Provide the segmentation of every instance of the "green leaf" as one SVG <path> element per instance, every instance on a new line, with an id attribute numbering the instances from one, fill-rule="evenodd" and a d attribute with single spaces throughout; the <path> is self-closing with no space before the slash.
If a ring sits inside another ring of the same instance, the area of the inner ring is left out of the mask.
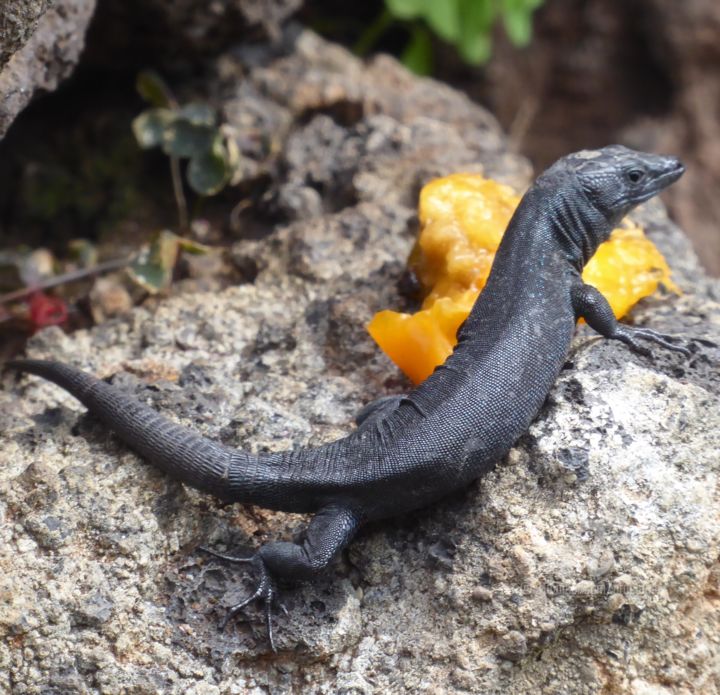
<path id="1" fill-rule="evenodd" d="M 224 145 L 225 153 L 224 157 L 229 168 L 232 170 L 236 169 L 239 165 L 241 158 L 240 150 L 236 140 L 231 133 L 223 133 L 224 137 Z"/>
<path id="2" fill-rule="evenodd" d="M 215 128 L 204 125 L 195 125 L 183 118 L 176 118 L 163 132 L 163 139 L 162 144 L 163 150 L 166 154 L 182 158 L 188 158 L 198 156 L 207 151 L 212 147 L 213 138 L 217 132 Z"/>
<path id="3" fill-rule="evenodd" d="M 457 43 L 458 51 L 466 62 L 476 65 L 486 62 L 490 57 L 492 42 L 491 31 L 496 18 L 497 8 L 494 0 L 460 0 L 461 26 L 459 39 Z"/>
<path id="4" fill-rule="evenodd" d="M 204 126 L 214 126 L 217 120 L 217 113 L 215 109 L 207 103 L 201 102 L 192 102 L 183 106 L 179 111 L 180 116 L 184 118 L 193 125 Z"/>
<path id="5" fill-rule="evenodd" d="M 184 252 L 186 252 L 192 255 L 203 255 L 212 251 L 212 247 L 200 243 L 194 240 L 184 237 L 176 236 L 177 242 Z"/>
<path id="6" fill-rule="evenodd" d="M 420 16 L 425 6 L 425 0 L 386 0 L 386 6 L 392 15 L 398 18 L 407 20 L 416 18 Z"/>
<path id="7" fill-rule="evenodd" d="M 532 23 L 529 15 L 521 12 L 506 12 L 503 16 L 503 22 L 508 36 L 511 42 L 516 46 L 520 47 L 528 45 L 530 41 L 532 33 Z"/>
<path id="8" fill-rule="evenodd" d="M 141 96 L 154 107 L 165 108 L 170 108 L 174 102 L 171 91 L 159 74 L 153 71 L 147 70 L 139 73 L 136 80 L 136 89 Z"/>
<path id="9" fill-rule="evenodd" d="M 139 146 L 144 149 L 148 149 L 162 144 L 164 140 L 164 134 L 169 125 L 175 120 L 175 115 L 171 110 L 163 108 L 157 108 L 144 111 L 132 121 L 132 129 Z"/>
<path id="10" fill-rule="evenodd" d="M 465 61 L 471 64 L 481 64 L 489 59 L 492 46 L 492 29 L 497 19 L 501 17 L 510 40 L 517 46 L 525 46 L 531 40 L 533 11 L 542 4 L 543 0 L 385 0 L 387 11 L 396 18 L 404 20 L 423 20 L 437 36 L 455 46 Z M 403 56 L 403 63 L 420 74 L 428 74 L 432 61 L 432 50 L 429 44 L 429 37 L 422 37 L 414 31 Z"/>
<path id="11" fill-rule="evenodd" d="M 432 42 L 429 33 L 423 26 L 418 24 L 414 28 L 412 32 L 411 38 L 401 57 L 402 63 L 410 70 L 419 75 L 427 75 L 432 72 L 433 54 Z"/>
<path id="12" fill-rule="evenodd" d="M 534 8 L 538 5 L 537 0 L 503 0 L 503 7 L 502 11 L 503 21 L 507 35 L 514 45 L 520 47 L 528 45 L 531 39 L 532 33 L 532 15 Z"/>
<path id="13" fill-rule="evenodd" d="M 170 285 L 174 268 L 177 261 L 179 250 L 178 236 L 168 230 L 162 230 L 154 235 L 150 243 L 143 246 L 138 255 L 129 267 L 127 271 L 132 280 L 149 292 L 153 294 L 165 289 Z"/>
<path id="14" fill-rule="evenodd" d="M 486 63 L 491 56 L 492 40 L 489 34 L 484 34 L 478 33 L 471 37 L 464 38 L 458 45 L 458 50 L 464 61 L 471 65 L 480 65 Z"/>
<path id="15" fill-rule="evenodd" d="M 494 0 L 461 0 L 460 10 L 461 16 L 460 36 L 456 44 L 458 51 L 464 60 L 472 65 L 479 65 L 487 61 L 490 57 L 490 52 L 492 45 L 492 30 L 497 13 L 497 7 Z"/>
<path id="16" fill-rule="evenodd" d="M 386 0 L 386 5 L 391 14 L 402 20 L 423 19 L 439 37 L 449 42 L 457 41 L 460 31 L 459 0 Z"/>
<path id="17" fill-rule="evenodd" d="M 530 12 L 532 12 L 538 8 L 543 4 L 544 0 L 520 0 L 523 6 Z"/>
<path id="18" fill-rule="evenodd" d="M 220 134 L 214 139 L 212 148 L 191 158 L 187 171 L 187 179 L 190 187 L 198 193 L 207 196 L 217 194 L 225 185 L 229 179 L 232 171 L 229 166 L 227 150 Z"/>
<path id="19" fill-rule="evenodd" d="M 460 0 L 427 0 L 422 15 L 428 24 L 440 38 L 451 43 L 456 42 L 460 36 L 461 28 L 459 5 Z M 485 0 L 477 0 L 482 3 Z"/>
<path id="20" fill-rule="evenodd" d="M 239 147 L 235 138 L 229 135 L 225 135 L 224 146 L 225 144 L 225 160 L 229 178 L 228 183 L 233 185 L 241 181 L 244 173 L 244 169 L 241 165 L 244 160 L 240 152 Z"/>

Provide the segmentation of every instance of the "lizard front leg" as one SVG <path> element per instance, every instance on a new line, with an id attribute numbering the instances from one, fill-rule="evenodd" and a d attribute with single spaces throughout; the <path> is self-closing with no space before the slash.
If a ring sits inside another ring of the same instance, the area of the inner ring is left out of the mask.
<path id="1" fill-rule="evenodd" d="M 638 339 L 651 341 L 668 349 L 682 353 L 689 357 L 692 353 L 687 348 L 673 342 L 677 338 L 659 333 L 649 328 L 629 326 L 618 322 L 606 298 L 595 288 L 579 281 L 572 289 L 572 300 L 576 318 L 584 318 L 588 325 L 604 337 L 621 341 L 642 355 L 651 356 L 651 351 L 639 343 Z"/>
<path id="2" fill-rule="evenodd" d="M 328 566 L 350 542 L 359 528 L 361 521 L 360 516 L 348 508 L 340 506 L 329 506 L 324 508 L 313 517 L 300 543 L 286 542 L 274 542 L 263 545 L 252 557 L 242 558 L 221 554 L 204 547 L 200 549 L 228 562 L 252 564 L 259 573 L 258 585 L 254 593 L 243 601 L 231 607 L 221 625 L 221 629 L 244 608 L 255 600 L 262 600 L 264 604 L 269 643 L 273 651 L 277 651 L 274 642 L 271 617 L 272 604 L 275 597 L 275 576 L 293 580 L 304 580 L 312 578 Z"/>

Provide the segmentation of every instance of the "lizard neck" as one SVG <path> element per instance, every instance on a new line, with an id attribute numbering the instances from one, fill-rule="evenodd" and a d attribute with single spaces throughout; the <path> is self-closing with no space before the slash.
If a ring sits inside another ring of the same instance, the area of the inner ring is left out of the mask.
<path id="1" fill-rule="evenodd" d="M 591 202 L 576 181 L 566 180 L 559 187 L 556 183 L 552 188 L 544 190 L 545 206 L 541 202 L 539 207 L 545 207 L 546 211 L 545 219 L 549 227 L 549 231 L 568 261 L 580 272 L 594 254 L 598 246 L 608 238 L 613 225 Z"/>

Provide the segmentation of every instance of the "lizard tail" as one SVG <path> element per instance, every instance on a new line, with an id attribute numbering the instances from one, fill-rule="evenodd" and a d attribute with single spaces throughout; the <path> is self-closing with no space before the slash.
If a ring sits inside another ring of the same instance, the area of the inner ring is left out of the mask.
<path id="1" fill-rule="evenodd" d="M 257 471 L 258 458 L 229 448 L 205 438 L 192 430 L 174 423 L 117 388 L 85 372 L 60 362 L 37 360 L 14 360 L 6 363 L 6 367 L 42 377 L 62 387 L 87 407 L 90 412 L 106 425 L 134 450 L 154 465 L 191 486 L 230 501 L 243 501 L 244 496 L 253 497 L 252 470 Z"/>

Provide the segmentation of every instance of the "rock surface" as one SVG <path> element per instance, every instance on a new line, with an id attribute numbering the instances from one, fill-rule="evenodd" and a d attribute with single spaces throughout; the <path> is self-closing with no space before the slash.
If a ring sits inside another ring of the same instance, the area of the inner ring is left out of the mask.
<path id="1" fill-rule="evenodd" d="M 216 0 L 210 3 L 184 0 L 3 0 L 0 16 L 0 139 L 4 136 L 17 115 L 24 109 L 36 94 L 52 91 L 74 71 L 85 45 L 89 41 L 86 64 L 95 69 L 104 68 L 111 76 L 121 69 L 138 71 L 150 65 L 171 73 L 196 70 L 201 59 L 216 55 L 242 40 L 278 40 L 282 34 L 282 26 L 301 5 L 303 0 Z M 91 18 L 93 28 L 88 35 Z"/>
<path id="2" fill-rule="evenodd" d="M 8 0 L 4 3 L 2 18 L 0 22 L 0 70 L 6 64 L 14 53 L 25 43 L 35 30 L 40 19 L 51 5 L 51 0 Z"/>
<path id="3" fill-rule="evenodd" d="M 718 688 L 719 471 L 720 391 L 717 349 L 697 343 L 691 360 L 661 353 L 651 362 L 581 330 L 559 381 L 529 432 L 487 478 L 432 508 L 368 528 L 325 578 L 282 593 L 289 614 L 275 616 L 279 655 L 269 654 L 261 618 L 255 607 L 223 634 L 216 630 L 224 609 L 251 589 L 251 576 L 196 553 L 201 542 L 242 554 L 266 540 L 293 535 L 303 518 L 220 503 L 182 486 L 142 463 L 63 392 L 40 380 L 5 377 L 0 402 L 0 688 L 13 693 L 364 693 L 409 692 L 558 693 L 710 693 Z M 404 304 L 396 288 L 416 229 L 415 194 L 428 177 L 456 170 L 483 170 L 521 186 L 528 166 L 507 152 L 504 138 L 490 116 L 444 86 L 412 77 L 387 57 L 366 65 L 308 33 L 300 33 L 287 53 L 226 56 L 219 62 L 217 90 L 240 123 L 252 120 L 278 141 L 280 156 L 266 204 L 290 220 L 262 240 L 238 242 L 231 255 L 253 281 L 216 295 L 188 293 L 71 336 L 50 328 L 33 339 L 29 354 L 65 360 L 103 375 L 184 423 L 228 444 L 263 451 L 326 441 L 347 432 L 359 407 L 380 395 L 408 388 L 396 370 L 377 350 L 363 327 L 375 310 Z M 704 277 L 682 234 L 655 204 L 638 213 L 667 255 L 686 294 L 647 301 L 634 317 L 662 330 L 720 341 L 718 286 Z"/>
<path id="4" fill-rule="evenodd" d="M 84 44 L 85 34 L 95 7 L 95 0 L 59 0 L 40 2 L 29 0 L 10 0 L 7 6 L 3 5 L 1 22 L 10 29 L 0 42 L 0 138 L 4 135 L 17 115 L 29 102 L 36 93 L 54 90 L 61 81 L 69 76 L 77 63 Z"/>
<path id="5" fill-rule="evenodd" d="M 88 61 L 96 67 L 101 66 L 111 70 L 121 67 L 138 70 L 153 66 L 167 75 L 185 71 L 195 73 L 203 58 L 215 56 L 241 41 L 277 41 L 282 34 L 282 25 L 302 6 L 302 0 L 214 0 L 208 3 L 195 0 L 101 0 L 89 39 Z"/>

